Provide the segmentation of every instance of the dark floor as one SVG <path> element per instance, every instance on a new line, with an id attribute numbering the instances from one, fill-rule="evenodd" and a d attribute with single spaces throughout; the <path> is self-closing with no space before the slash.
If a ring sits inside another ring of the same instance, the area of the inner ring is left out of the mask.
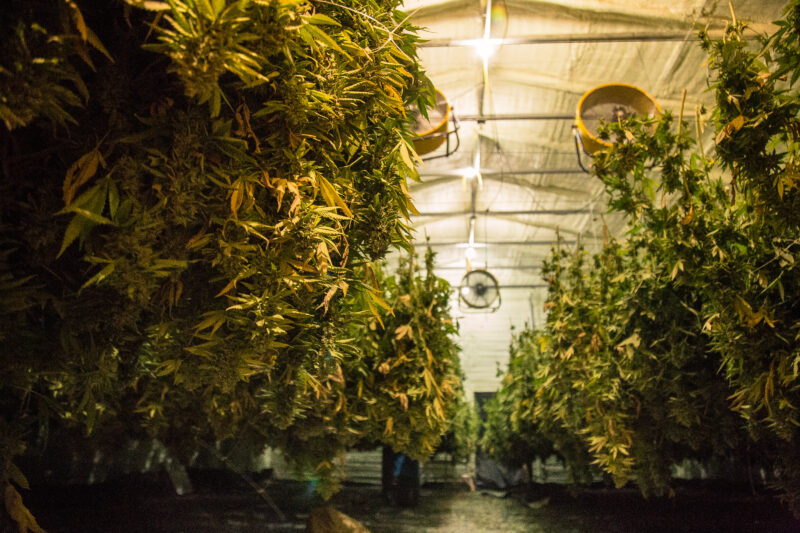
<path id="1" fill-rule="evenodd" d="M 466 485 L 422 487 L 417 507 L 403 508 L 391 504 L 381 495 L 379 487 L 348 485 L 327 503 L 359 520 L 374 533 L 569 532 L 768 532 L 800 532 L 800 526 L 776 499 L 763 495 L 754 496 L 746 490 L 705 484 L 686 484 L 678 487 L 673 500 L 643 500 L 635 490 L 587 489 L 571 495 L 559 485 L 535 485 L 532 490 L 518 490 L 508 493 L 487 490 L 470 492 Z M 303 531 L 309 510 L 324 504 L 306 483 L 260 480 L 269 497 L 286 517 L 281 518 L 253 488 L 233 473 L 191 472 L 195 490 L 193 494 L 176 496 L 166 475 L 135 475 L 93 486 L 37 487 L 22 496 L 47 533 L 211 533 Z"/>

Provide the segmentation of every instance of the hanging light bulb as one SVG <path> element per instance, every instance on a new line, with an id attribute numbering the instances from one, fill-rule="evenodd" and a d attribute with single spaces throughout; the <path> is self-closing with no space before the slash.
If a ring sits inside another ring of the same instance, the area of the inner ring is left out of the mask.
<path id="1" fill-rule="evenodd" d="M 476 39 L 473 45 L 475 49 L 476 54 L 486 62 L 496 51 L 498 47 L 495 39 Z"/>
<path id="2" fill-rule="evenodd" d="M 463 169 L 462 174 L 463 177 L 467 179 L 472 179 L 479 175 L 479 170 L 472 166 Z"/>

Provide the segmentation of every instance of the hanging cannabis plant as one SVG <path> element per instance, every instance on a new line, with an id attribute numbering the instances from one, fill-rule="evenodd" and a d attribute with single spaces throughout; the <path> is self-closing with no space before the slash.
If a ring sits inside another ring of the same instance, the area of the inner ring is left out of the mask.
<path id="1" fill-rule="evenodd" d="M 36 426 L 53 419 L 83 426 L 88 433 L 107 426 L 131 435 L 147 434 L 162 440 L 178 455 L 188 455 L 198 444 L 237 438 L 257 449 L 278 444 L 298 462 L 328 473 L 330 460 L 341 448 L 312 450 L 302 446 L 305 438 L 338 429 L 306 423 L 339 382 L 345 361 L 364 357 L 358 350 L 343 352 L 342 340 L 355 312 L 341 305 L 341 295 L 359 293 L 370 302 L 382 302 L 378 290 L 355 275 L 356 268 L 383 256 L 391 245 L 406 245 L 409 230 L 402 220 L 413 211 L 404 182 L 415 173 L 406 106 L 431 104 L 432 91 L 416 60 L 416 35 L 395 1 L 329 2 L 238 0 L 130 0 L 125 3 L 55 0 L 50 3 L 13 2 L 0 17 L 4 29 L 0 47 L 0 145 L 3 156 L 0 202 L 0 297 L 2 301 L 0 403 L 0 483 L 21 482 L 11 458 L 43 433 Z M 287 434 L 301 442 L 287 446 Z"/>
<path id="2" fill-rule="evenodd" d="M 509 365 L 502 381 L 500 391 L 484 405 L 486 418 L 480 443 L 481 449 L 489 456 L 505 465 L 513 468 L 528 467 L 530 472 L 531 463 L 538 458 L 544 461 L 554 453 L 553 442 L 545 436 L 544 428 L 539 427 L 533 416 L 536 406 L 536 392 L 545 381 L 536 377 L 536 371 L 541 368 L 543 357 L 550 355 L 541 349 L 540 340 L 541 332 L 527 327 L 511 339 Z M 573 478 L 581 479 L 585 477 L 573 471 L 569 472 Z M 578 461 L 570 461 L 570 465 L 578 464 Z"/>
<path id="3" fill-rule="evenodd" d="M 799 232 L 797 163 L 800 101 L 794 84 L 799 76 L 798 2 L 791 2 L 777 32 L 756 42 L 742 38 L 746 26 L 734 18 L 721 41 L 702 41 L 710 56 L 710 84 L 717 98 L 710 115 L 715 126 L 715 158 L 693 139 L 703 128 L 698 109 L 696 130 L 667 113 L 656 126 L 637 119 L 609 124 L 605 134 L 615 145 L 594 157 L 594 172 L 606 184 L 611 209 L 627 214 L 630 232 L 624 242 L 611 242 L 587 264 L 583 250 L 570 253 L 555 251 L 543 271 L 550 285 L 547 322 L 540 341 L 548 356 L 541 359 L 534 374 L 543 381 L 533 396 L 536 406 L 533 412 L 512 411 L 525 417 L 561 451 L 578 439 L 596 464 L 621 484 L 634 479 L 646 493 L 668 491 L 671 466 L 682 459 L 732 461 L 765 467 L 796 513 L 800 515 L 800 452 L 797 324 L 800 317 L 797 270 Z M 566 444 L 551 428 L 567 432 Z M 520 374 L 512 367 L 513 380 Z"/>
<path id="4" fill-rule="evenodd" d="M 350 330 L 364 356 L 350 361 L 345 370 L 345 379 L 349 381 L 347 402 L 353 412 L 364 419 L 359 429 L 359 445 L 385 444 L 416 459 L 426 458 L 433 454 L 456 417 L 460 405 L 464 403 L 459 355 L 460 351 L 454 340 L 457 330 L 450 313 L 451 288 L 447 282 L 434 274 L 434 253 L 428 248 L 425 257 L 425 274 L 421 272 L 413 253 L 402 258 L 395 275 L 387 276 L 379 269 L 374 272 L 376 284 L 382 288 L 388 309 Z"/>

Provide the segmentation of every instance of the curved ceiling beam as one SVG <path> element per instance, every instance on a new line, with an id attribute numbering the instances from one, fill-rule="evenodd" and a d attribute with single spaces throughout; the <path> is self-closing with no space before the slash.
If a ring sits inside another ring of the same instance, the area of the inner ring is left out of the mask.
<path id="1" fill-rule="evenodd" d="M 592 192 L 585 190 L 579 190 L 556 186 L 540 185 L 534 184 L 529 181 L 522 178 L 514 177 L 513 173 L 503 174 L 505 175 L 493 174 L 482 174 L 482 180 L 513 185 L 528 190 L 560 196 L 567 197 L 571 197 L 584 198 Z M 416 183 L 409 188 L 411 193 L 418 192 L 437 186 L 448 184 L 461 181 L 465 178 L 459 175 L 447 175 L 441 177 L 430 179 L 425 179 L 420 183 Z"/>
<path id="2" fill-rule="evenodd" d="M 501 220 L 539 229 L 544 229 L 561 232 L 562 234 L 575 236 L 584 235 L 588 237 L 602 237 L 602 232 L 598 233 L 584 231 L 584 227 L 571 227 L 560 224 L 556 224 L 538 221 L 524 220 L 514 216 L 507 216 L 495 213 L 487 216 Z M 453 216 L 441 216 L 437 217 L 431 217 L 417 218 L 414 222 L 414 227 L 421 228 L 427 225 L 435 224 L 453 218 Z"/>
<path id="3" fill-rule="evenodd" d="M 521 220 L 519 217 L 496 215 L 495 218 L 496 218 L 510 222 L 540 229 L 547 229 L 558 232 L 563 234 L 575 236 L 582 235 L 594 237 L 602 237 L 602 233 L 598 234 L 593 232 L 586 232 L 583 227 L 566 227 L 563 225 L 537 221 Z"/>
<path id="4" fill-rule="evenodd" d="M 676 29 L 685 27 L 687 22 L 686 17 L 675 16 L 665 12 L 652 10 L 648 13 L 645 7 L 634 10 L 615 9 L 607 4 L 592 6 L 591 2 L 577 2 L 573 0 L 527 0 L 521 1 L 507 0 L 506 5 L 516 13 L 524 14 L 529 13 L 538 17 L 556 18 L 580 21 L 592 20 L 602 22 L 625 23 L 658 28 L 671 27 Z M 459 10 L 479 14 L 478 8 L 461 0 L 405 0 L 404 9 L 411 13 L 415 21 L 428 17 L 432 17 L 445 13 L 451 14 Z"/>
<path id="5" fill-rule="evenodd" d="M 700 41 L 699 37 L 692 36 L 691 32 L 681 31 L 677 32 L 662 32 L 658 33 L 648 32 L 581 33 L 565 34 L 535 35 L 502 38 L 502 46 L 517 45 L 557 44 L 586 43 L 612 43 L 635 42 L 675 42 Z M 421 48 L 452 47 L 474 47 L 476 39 L 431 39 L 417 45 Z"/>
<path id="6" fill-rule="evenodd" d="M 525 71 L 497 66 L 493 70 L 495 86 L 499 83 L 552 91 L 558 93 L 569 93 L 575 95 L 575 104 L 579 101 L 580 97 L 593 87 L 607 82 L 607 80 L 600 80 L 570 81 L 545 73 L 537 73 L 529 69 Z M 653 95 L 663 109 L 675 113 L 681 108 L 681 99 L 679 94 L 675 91 L 674 96 L 655 93 Z M 705 103 L 701 98 L 711 98 L 710 94 L 698 90 L 695 95 L 695 91 L 690 91 L 689 98 L 684 103 L 685 109 L 692 109 L 696 106 Z M 685 121 L 689 118 L 685 116 Z"/>
<path id="7" fill-rule="evenodd" d="M 413 218 L 424 217 L 450 217 L 479 215 L 492 217 L 497 216 L 515 216 L 544 215 L 559 216 L 581 214 L 590 214 L 596 211 L 584 208 L 577 208 L 575 209 L 543 209 L 521 210 L 510 210 L 498 211 L 482 210 L 472 211 L 468 210 L 435 212 L 423 212 L 412 216 Z"/>
<path id="8" fill-rule="evenodd" d="M 594 23 L 621 24 L 657 29 L 662 32 L 666 30 L 692 32 L 694 24 L 708 25 L 710 29 L 723 29 L 730 19 L 725 4 L 714 13 L 707 13 L 707 2 L 701 0 L 688 12 L 677 13 L 656 3 L 644 2 L 629 8 L 615 8 L 606 1 L 598 0 L 506 0 L 506 9 L 521 17 L 549 18 L 580 22 L 590 20 Z M 412 14 L 414 21 L 422 26 L 430 26 L 421 19 L 437 17 L 445 12 L 452 17 L 453 13 L 460 12 L 466 15 L 477 15 L 480 8 L 471 4 L 467 4 L 462 0 L 405 0 L 404 9 Z M 746 14 L 748 19 L 754 19 L 759 12 L 773 13 L 774 9 L 756 9 L 751 13 L 741 10 L 748 5 L 743 1 L 736 1 L 733 6 L 738 13 Z M 751 22 L 748 25 L 759 31 L 770 30 L 772 18 Z"/>

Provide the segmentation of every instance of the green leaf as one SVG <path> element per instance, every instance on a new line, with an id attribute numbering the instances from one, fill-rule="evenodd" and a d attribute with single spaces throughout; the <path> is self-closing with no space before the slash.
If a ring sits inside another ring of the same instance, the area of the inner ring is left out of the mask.
<path id="1" fill-rule="evenodd" d="M 103 216 L 83 208 L 75 207 L 69 207 L 67 211 L 75 213 L 80 217 L 84 217 L 89 220 L 96 224 L 100 224 L 113 225 L 113 221 Z"/>
<path id="2" fill-rule="evenodd" d="M 304 26 L 317 43 L 322 44 L 331 48 L 338 52 L 348 59 L 352 59 L 329 35 L 320 28 L 314 25 L 309 24 Z"/>
<path id="3" fill-rule="evenodd" d="M 93 225 L 86 219 L 79 216 L 74 216 L 67 227 L 63 238 L 61 247 L 56 257 L 60 257 L 63 253 L 84 231 Z"/>
<path id="4" fill-rule="evenodd" d="M 114 272 L 116 266 L 116 262 L 112 262 L 107 265 L 91 278 L 82 285 L 80 289 L 82 290 L 89 286 L 98 284 L 107 277 Z"/>
<path id="5" fill-rule="evenodd" d="M 323 14 L 318 13 L 313 15 L 303 15 L 302 18 L 305 22 L 312 24 L 319 25 L 331 25 L 341 27 L 341 24 L 337 21 L 328 16 Z"/>

